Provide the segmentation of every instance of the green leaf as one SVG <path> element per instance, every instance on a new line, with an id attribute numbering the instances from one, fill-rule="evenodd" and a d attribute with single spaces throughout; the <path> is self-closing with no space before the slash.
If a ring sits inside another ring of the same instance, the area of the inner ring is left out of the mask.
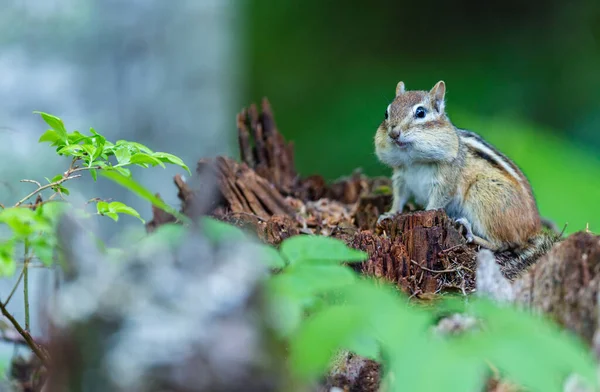
<path id="1" fill-rule="evenodd" d="M 69 189 L 63 186 L 61 184 L 58 188 L 59 191 L 64 194 L 68 196 L 70 193 Z"/>
<path id="2" fill-rule="evenodd" d="M 277 269 L 285 267 L 285 262 L 277 250 L 271 246 L 259 243 L 253 243 L 252 245 L 257 251 L 260 255 L 259 257 L 261 262 L 263 262 L 266 266 L 270 268 Z"/>
<path id="3" fill-rule="evenodd" d="M 104 139 L 105 142 L 107 140 L 93 128 L 90 128 L 90 133 L 93 134 L 93 135 L 98 137 Z"/>
<path id="4" fill-rule="evenodd" d="M 401 346 L 397 345 L 392 349 L 388 348 L 388 366 L 393 376 L 391 380 L 387 380 L 389 387 L 385 389 L 396 392 L 413 391 L 449 391 L 454 392 L 477 391 L 483 391 L 486 379 L 486 367 L 484 361 L 467 357 L 461 357 L 458 352 L 453 351 L 454 345 L 449 344 L 445 341 L 421 332 L 413 341 L 406 342 Z M 423 369 L 431 369 L 430 366 L 436 369 L 435 374 L 423 376 Z"/>
<path id="5" fill-rule="evenodd" d="M 92 137 L 81 134 L 79 131 L 73 131 L 72 133 L 68 134 L 68 140 L 69 144 L 78 144 L 82 142 L 85 144 L 87 144 L 91 145 L 92 143 Z"/>
<path id="6" fill-rule="evenodd" d="M 316 314 L 303 322 L 291 342 L 291 355 L 290 359 L 294 370 L 300 377 L 314 377 L 323 374 L 327 368 L 332 357 L 339 349 L 346 348 L 358 336 L 362 335 L 368 330 L 369 322 L 365 315 L 364 309 L 356 306 L 346 305 L 339 305 L 330 307 Z"/>
<path id="7" fill-rule="evenodd" d="M 91 176 L 95 182 L 96 180 L 97 182 L 97 169 L 90 169 L 89 171 Z"/>
<path id="8" fill-rule="evenodd" d="M 96 205 L 98 214 L 102 215 L 103 214 L 110 211 L 109 210 L 108 203 L 105 201 L 98 201 Z"/>
<path id="9" fill-rule="evenodd" d="M 103 136 L 99 134 L 92 128 L 90 128 L 90 132 L 94 135 L 93 139 L 93 143 L 96 148 L 96 150 L 92 159 L 93 160 L 97 159 L 98 157 L 104 153 L 104 148 L 106 144 L 106 138 Z"/>
<path id="10" fill-rule="evenodd" d="M 59 139 L 63 141 L 67 141 L 67 132 L 63 122 L 60 118 L 43 112 L 33 112 L 39 114 L 40 114 L 43 119 L 56 133 Z"/>
<path id="11" fill-rule="evenodd" d="M 89 158 L 88 162 L 89 161 L 91 164 L 91 160 L 94 155 L 96 151 L 96 147 L 90 144 L 85 144 L 83 145 L 82 146 L 83 150 L 86 152 Z"/>
<path id="12" fill-rule="evenodd" d="M 14 241 L 6 241 L 4 242 L 0 242 L 0 275 L 7 276 L 11 276 L 14 274 L 16 267 L 14 256 Z"/>
<path id="13" fill-rule="evenodd" d="M 61 155 L 73 156 L 77 156 L 78 157 L 84 155 L 80 152 L 83 150 L 83 146 L 78 144 L 70 144 L 72 145 L 65 146 L 57 150 L 57 153 Z"/>
<path id="14" fill-rule="evenodd" d="M 130 176 L 131 178 L 131 172 L 129 169 L 122 167 L 114 167 L 114 171 L 115 170 L 122 175 L 129 178 Z"/>
<path id="15" fill-rule="evenodd" d="M 122 148 L 116 149 L 114 152 L 116 157 L 119 164 L 126 164 L 130 163 L 131 155 L 131 154 L 127 148 L 123 147 Z"/>
<path id="16" fill-rule="evenodd" d="M 182 242 L 187 232 L 187 228 L 179 224 L 170 223 L 168 224 L 164 224 L 158 227 L 151 235 L 146 238 L 146 240 L 154 242 L 161 242 L 167 245 L 173 249 L 177 248 Z"/>
<path id="17" fill-rule="evenodd" d="M 130 163 L 139 165 L 143 167 L 148 167 L 145 165 L 149 165 L 154 166 L 159 165 L 163 167 L 165 167 L 165 166 L 162 162 L 162 161 L 147 154 L 142 152 L 134 154 L 131 158 Z"/>
<path id="18" fill-rule="evenodd" d="M 276 332 L 278 336 L 284 338 L 289 336 L 296 331 L 302 320 L 302 315 L 303 311 L 301 302 L 285 296 L 267 295 L 266 298 L 266 306 L 268 310 L 266 316 L 266 321 L 269 325 Z"/>
<path id="19" fill-rule="evenodd" d="M 53 223 L 57 223 L 59 219 L 65 212 L 68 208 L 72 208 L 70 204 L 58 201 L 50 201 L 43 204 L 35 210 L 36 214 Z"/>
<path id="20" fill-rule="evenodd" d="M 18 238 L 24 238 L 33 232 L 32 226 L 36 224 L 38 219 L 35 212 L 28 208 L 16 207 L 11 208 L 7 208 L 1 211 L 0 212 L 0 222 L 7 224 Z"/>
<path id="21" fill-rule="evenodd" d="M 163 162 L 165 162 L 177 165 L 183 168 L 189 173 L 191 174 L 190 170 L 189 170 L 188 166 L 186 166 L 182 159 L 172 154 L 167 153 L 163 152 L 156 152 L 152 154 L 152 156 L 159 159 Z"/>
<path id="22" fill-rule="evenodd" d="M 116 222 L 117 222 L 119 218 L 117 213 L 111 212 L 105 212 L 105 213 L 101 215 L 106 216 L 112 219 Z"/>
<path id="23" fill-rule="evenodd" d="M 364 333 L 366 334 L 357 334 L 354 338 L 349 341 L 348 345 L 348 349 L 354 353 L 361 356 L 377 361 L 381 361 L 380 355 L 381 349 L 380 343 L 376 340 L 374 334 Z"/>
<path id="24" fill-rule="evenodd" d="M 297 235 L 283 241 L 281 245 L 281 253 L 287 259 L 290 264 L 301 262 L 313 261 L 334 263 L 339 262 L 359 262 L 368 259 L 368 254 L 364 252 L 350 248 L 342 241 L 337 239 L 321 236 Z"/>
<path id="25" fill-rule="evenodd" d="M 275 290 L 273 295 L 284 295 L 299 299 L 308 299 L 317 294 L 341 288 L 352 284 L 356 282 L 356 275 L 352 270 L 347 267 L 338 265 L 323 265 L 297 264 L 292 265 L 285 269 L 283 273 L 277 275 L 272 278 L 269 283 L 271 290 Z"/>
<path id="26" fill-rule="evenodd" d="M 134 142 L 123 140 L 118 140 L 115 145 L 118 146 L 125 145 L 132 149 L 144 152 L 148 154 L 153 154 L 153 151 L 144 145 L 136 142 Z"/>
<path id="27" fill-rule="evenodd" d="M 46 142 L 50 142 L 52 144 L 60 140 L 60 138 L 57 132 L 53 130 L 47 130 L 44 134 L 43 133 L 39 139 L 38 138 L 38 143 Z"/>
<path id="28" fill-rule="evenodd" d="M 53 264 L 54 258 L 54 248 L 47 238 L 39 236 L 30 241 L 30 245 L 32 248 L 35 255 L 41 260 L 44 265 L 49 266 Z"/>
<path id="29" fill-rule="evenodd" d="M 51 179 L 47 181 L 50 183 L 55 182 L 61 180 L 63 177 L 63 175 L 59 174 L 55 176 Z"/>
<path id="30" fill-rule="evenodd" d="M 108 210 L 111 212 L 116 213 L 125 214 L 136 217 L 137 218 L 145 224 L 145 220 L 141 218 L 140 214 L 134 209 L 120 202 L 111 202 L 108 206 Z"/>
<path id="31" fill-rule="evenodd" d="M 399 344 L 427 330 L 433 323 L 433 315 L 418 308 L 407 306 L 406 299 L 393 285 L 375 281 L 374 279 L 362 279 L 351 285 L 340 287 L 336 292 L 342 302 L 356 305 L 370 310 L 369 317 L 373 325 L 373 332 L 383 340 Z"/>
<path id="32" fill-rule="evenodd" d="M 186 223 L 190 223 L 190 219 L 175 209 L 169 206 L 163 201 L 153 194 L 148 190 L 131 178 L 126 177 L 114 171 L 100 171 L 99 174 L 104 177 L 109 179 L 122 186 L 151 203 L 157 207 L 160 208 L 174 216 L 179 220 Z"/>
<path id="33" fill-rule="evenodd" d="M 493 364 L 505 373 L 507 377 L 532 390 L 551 391 L 560 391 L 565 378 L 572 373 L 577 373 L 593 386 L 597 387 L 595 362 L 588 348 L 571 333 L 562 330 L 556 325 L 545 318 L 510 307 L 496 305 L 484 299 L 478 299 L 471 303 L 471 309 L 485 321 L 485 333 L 481 334 L 475 344 Z M 524 351 L 527 355 L 523 356 Z"/>
<path id="34" fill-rule="evenodd" d="M 204 229 L 204 232 L 207 238 L 213 242 L 232 241 L 238 241 L 247 239 L 246 233 L 239 228 L 233 225 L 208 217 L 202 217 L 199 222 Z"/>

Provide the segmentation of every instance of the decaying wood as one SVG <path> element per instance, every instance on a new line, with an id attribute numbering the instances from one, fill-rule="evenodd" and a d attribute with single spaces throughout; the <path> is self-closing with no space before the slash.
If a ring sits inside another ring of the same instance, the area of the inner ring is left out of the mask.
<path id="1" fill-rule="evenodd" d="M 346 351 L 343 351 L 338 354 L 333 363 L 332 370 L 322 385 L 316 390 L 319 392 L 328 392 L 335 387 L 344 391 L 361 392 L 374 392 L 379 391 L 381 367 L 377 362 L 354 354 Z"/>
<path id="2" fill-rule="evenodd" d="M 172 215 L 165 211 L 153 205 L 152 204 L 152 209 L 153 219 L 146 223 L 146 228 L 148 232 L 152 232 L 161 225 L 175 222 L 176 218 Z M 160 194 L 156 194 L 156 197 L 160 199 Z M 176 185 L 177 184 L 177 180 L 175 180 Z M 177 179 L 180 176 L 176 176 Z M 180 195 L 180 200 L 182 200 L 181 197 Z"/>
<path id="3" fill-rule="evenodd" d="M 255 215 L 244 213 L 231 213 L 222 216 L 222 220 L 252 232 L 254 232 L 261 241 L 273 245 L 277 245 L 287 238 L 299 234 L 296 222 L 289 217 L 284 215 L 275 215 L 270 217 L 266 220 L 262 219 Z"/>
<path id="4" fill-rule="evenodd" d="M 238 132 L 241 160 L 250 168 L 254 170 L 258 175 L 264 178 L 280 192 L 285 195 L 291 194 L 297 180 L 293 156 L 293 143 L 285 141 L 277 129 L 269 102 L 265 97 L 262 102 L 262 112 L 258 112 L 256 105 L 252 104 L 248 110 L 244 109 L 237 117 Z"/>
<path id="5" fill-rule="evenodd" d="M 516 300 L 525 306 L 545 313 L 560 324 L 576 333 L 588 343 L 593 344 L 595 334 L 600 339 L 598 316 L 598 296 L 600 285 L 600 236 L 585 232 L 579 232 L 572 235 L 560 243 L 556 244 L 550 253 L 543 257 L 523 276 L 514 283 Z"/>
<path id="6" fill-rule="evenodd" d="M 218 191 L 209 211 L 213 216 L 254 232 L 265 243 L 277 245 L 290 236 L 305 234 L 329 235 L 343 240 L 352 247 L 369 252 L 369 261 L 354 266 L 362 273 L 395 283 L 398 288 L 412 297 L 427 298 L 433 294 L 450 291 L 468 294 L 475 289 L 477 246 L 466 244 L 463 236 L 444 211 L 415 211 L 412 205 L 402 213 L 377 225 L 377 218 L 391 205 L 390 182 L 388 178 L 369 178 L 358 171 L 329 185 L 320 175 L 301 177 L 295 168 L 293 147 L 278 131 L 269 102 L 265 99 L 260 114 L 255 104 L 243 110 L 237 118 L 241 162 L 225 157 L 200 160 L 196 173 L 209 172 L 215 175 Z M 563 325 L 579 334 L 590 344 L 596 341 L 600 358 L 600 334 L 598 330 L 598 288 L 600 284 L 600 237 L 587 233 L 577 233 L 556 246 L 513 284 L 519 301 L 525 305 L 545 312 Z M 377 365 L 350 354 L 344 358 L 345 363 L 327 378 L 326 387 L 336 386 L 348 391 L 376 391 L 379 383 L 379 369 Z M 186 214 L 198 192 L 180 178 L 175 181 L 182 204 L 182 212 Z M 173 218 L 154 209 L 154 219 L 148 224 L 149 230 Z M 493 379 L 488 386 L 489 391 L 509 391 L 513 387 Z"/>
<path id="7" fill-rule="evenodd" d="M 475 250 L 467 245 L 464 239 L 442 209 L 398 215 L 392 219 L 385 219 L 377 229 L 378 234 L 374 234 L 370 231 L 362 231 L 355 236 L 350 245 L 355 248 L 369 252 L 369 260 L 361 265 L 361 270 L 364 273 L 396 283 L 399 288 L 410 295 L 417 295 L 437 293 L 443 290 L 454 289 L 466 293 L 474 289 Z"/>

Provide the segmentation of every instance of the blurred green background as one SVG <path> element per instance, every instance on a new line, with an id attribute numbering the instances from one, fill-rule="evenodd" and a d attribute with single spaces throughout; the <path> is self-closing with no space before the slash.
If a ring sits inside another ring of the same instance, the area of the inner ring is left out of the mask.
<path id="1" fill-rule="evenodd" d="M 350 173 L 359 166 L 367 175 L 386 175 L 390 170 L 379 164 L 374 154 L 373 136 L 388 104 L 393 98 L 396 83 L 402 79 L 409 89 L 429 89 L 439 80 L 445 80 L 447 87 L 447 111 L 455 125 L 478 132 L 514 160 L 531 180 L 542 214 L 561 227 L 568 223 L 567 232 L 582 230 L 589 224 L 590 231 L 600 231 L 600 1 L 546 2 L 524 2 L 513 0 L 486 3 L 476 0 L 412 2 L 384 0 L 361 2 L 306 0 L 302 2 L 251 0 L 248 8 L 247 49 L 249 64 L 245 97 L 246 103 L 267 96 L 273 105 L 278 125 L 285 137 L 296 144 L 296 162 L 301 174 L 321 174 L 330 180 Z"/>

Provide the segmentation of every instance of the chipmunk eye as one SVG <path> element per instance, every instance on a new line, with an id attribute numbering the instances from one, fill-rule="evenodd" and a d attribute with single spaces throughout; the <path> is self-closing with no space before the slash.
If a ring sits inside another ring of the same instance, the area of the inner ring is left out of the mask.
<path id="1" fill-rule="evenodd" d="M 426 114 L 426 109 L 420 106 L 419 108 L 418 106 L 415 112 L 415 117 L 418 118 L 424 118 Z"/>

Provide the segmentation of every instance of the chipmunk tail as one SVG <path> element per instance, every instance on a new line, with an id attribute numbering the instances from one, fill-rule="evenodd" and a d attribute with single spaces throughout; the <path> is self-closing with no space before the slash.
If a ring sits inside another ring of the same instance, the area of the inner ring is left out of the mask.
<path id="1" fill-rule="evenodd" d="M 496 253 L 495 257 L 501 269 L 504 276 L 508 279 L 512 281 L 526 271 L 531 266 L 538 261 L 539 258 L 549 252 L 553 245 L 560 241 L 562 236 L 554 232 L 543 231 L 530 239 L 527 245 L 518 249 L 504 251 Z"/>

